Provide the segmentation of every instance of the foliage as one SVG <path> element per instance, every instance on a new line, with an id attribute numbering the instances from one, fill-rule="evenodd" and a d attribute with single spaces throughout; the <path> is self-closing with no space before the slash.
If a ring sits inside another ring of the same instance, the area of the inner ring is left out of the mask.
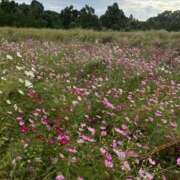
<path id="1" fill-rule="evenodd" d="M 79 19 L 78 19 L 80 27 L 82 28 L 89 29 L 93 28 L 94 29 L 100 29 L 100 23 L 98 18 L 99 17 L 95 15 L 95 10 L 91 7 L 87 5 L 85 7 L 80 10 L 80 12 Z"/>
<path id="2" fill-rule="evenodd" d="M 147 25 L 146 29 L 165 29 L 169 31 L 176 31 L 180 30 L 180 12 L 179 10 L 177 11 L 173 11 L 175 12 L 170 11 L 166 11 L 158 15 L 157 17 L 151 18 L 148 20 L 147 19 L 146 27 Z"/>
<path id="3" fill-rule="evenodd" d="M 136 30 L 145 30 L 156 29 L 154 30 L 164 29 L 170 31 L 176 31 L 180 30 L 180 11 L 166 11 L 160 14 L 155 17 L 150 18 L 146 21 L 140 21 L 132 17 L 134 16 L 127 17 L 124 13 L 122 9 L 120 9 L 117 3 L 115 3 L 108 7 L 106 11 L 102 16 L 98 17 L 95 13 L 95 9 L 87 5 L 79 10 L 76 9 L 71 5 L 62 9 L 59 13 L 54 11 L 44 10 L 43 4 L 39 3 L 37 0 L 33 0 L 30 5 L 16 3 L 13 1 L 5 0 L 0 1 L 0 26 L 28 27 L 43 28 L 55 28 L 62 29 L 79 28 L 90 29 L 101 30 L 105 29 L 110 30 L 131 31 Z"/>
<path id="4" fill-rule="evenodd" d="M 104 15 L 102 15 L 100 19 L 102 23 L 102 26 L 108 29 L 121 30 L 123 30 L 125 28 L 128 21 L 128 19 L 125 15 L 123 11 L 119 9 L 119 7 L 117 3 L 114 3 L 111 7 L 110 5 Z"/>

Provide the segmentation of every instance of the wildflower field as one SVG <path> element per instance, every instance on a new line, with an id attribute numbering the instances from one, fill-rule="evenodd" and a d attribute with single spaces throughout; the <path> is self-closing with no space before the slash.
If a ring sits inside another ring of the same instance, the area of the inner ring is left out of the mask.
<path id="1" fill-rule="evenodd" d="M 29 30 L 0 28 L 0 43 L 0 179 L 5 180 L 106 180 L 156 180 L 177 180 L 180 176 L 180 52 L 178 42 L 180 34 L 172 34 L 165 32 L 153 32 L 135 33 L 133 38 L 133 33 L 104 32 L 98 34 L 98 32 L 85 33 L 69 32 L 70 36 L 68 40 L 68 31 L 61 33 L 61 36 L 57 36 L 58 31 L 44 30 Z"/>

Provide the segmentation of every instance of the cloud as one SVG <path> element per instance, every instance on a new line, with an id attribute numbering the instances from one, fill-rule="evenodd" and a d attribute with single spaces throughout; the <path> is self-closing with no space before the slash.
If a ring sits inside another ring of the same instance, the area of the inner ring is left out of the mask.
<path id="1" fill-rule="evenodd" d="M 120 8 L 124 10 L 125 14 L 128 15 L 133 14 L 134 17 L 141 20 L 145 20 L 150 17 L 155 16 L 159 13 L 163 12 L 165 10 L 176 10 L 180 9 L 180 0 L 89 0 L 43 0 L 39 0 L 45 7 L 45 9 L 54 10 L 58 12 L 65 7 L 70 5 L 74 5 L 74 7 L 79 9 L 85 5 L 86 4 L 87 4 L 95 8 L 97 14 L 100 15 L 104 13 L 107 7 L 107 6 L 111 5 L 115 2 L 117 2 L 118 3 Z M 30 4 L 31 0 L 14 0 L 17 2 L 22 3 L 24 2 Z"/>

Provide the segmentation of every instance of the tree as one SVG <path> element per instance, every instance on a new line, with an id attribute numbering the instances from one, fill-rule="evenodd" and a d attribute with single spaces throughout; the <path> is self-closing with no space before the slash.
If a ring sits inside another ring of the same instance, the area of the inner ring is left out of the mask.
<path id="1" fill-rule="evenodd" d="M 18 4 L 13 1 L 2 0 L 2 2 L 0 4 L 0 9 L 1 13 L 0 13 L 2 18 L 0 18 L 0 24 L 4 25 L 13 26 L 16 18 L 14 15 L 16 14 L 18 6 Z"/>
<path id="2" fill-rule="evenodd" d="M 46 26 L 49 28 L 62 28 L 62 24 L 59 14 L 53 11 L 44 11 L 43 16 L 43 18 L 46 22 Z"/>
<path id="3" fill-rule="evenodd" d="M 70 7 L 67 7 L 61 11 L 60 16 L 60 17 L 62 24 L 63 28 L 67 28 L 66 29 L 70 28 L 75 27 L 77 26 L 77 22 L 79 15 L 79 11 L 73 8 L 75 7 L 72 6 L 68 6 Z"/>
<path id="4" fill-rule="evenodd" d="M 44 7 L 43 6 L 41 3 L 35 0 L 32 0 L 30 7 L 29 16 L 30 17 L 31 17 L 30 25 L 34 27 L 46 27 L 46 22 L 43 18 Z"/>
<path id="5" fill-rule="evenodd" d="M 52 11 L 45 11 L 43 5 L 36 0 L 32 0 L 30 5 L 24 4 L 19 4 L 14 1 L 10 0 L 0 0 L 0 26 L 30 27 L 43 28 L 41 27 L 56 28 L 63 28 L 67 29 L 70 28 L 79 27 L 89 29 L 97 29 L 99 30 L 103 28 L 108 29 L 125 31 L 140 30 L 160 29 L 164 29 L 170 31 L 180 31 L 180 10 L 174 11 L 175 12 L 169 11 L 165 11 L 159 14 L 155 17 L 151 17 L 146 21 L 140 21 L 136 19 L 130 14 L 130 17 L 126 17 L 123 11 L 119 7 L 117 3 L 115 3 L 111 6 L 108 7 L 104 15 L 99 18 L 95 13 L 95 9 L 87 5 L 80 10 L 74 9 L 73 5 L 65 8 L 59 13 Z"/>
<path id="6" fill-rule="evenodd" d="M 39 14 L 42 14 L 44 10 L 44 8 L 42 4 L 36 0 L 32 0 L 31 5 L 31 7 L 34 11 L 35 12 Z"/>
<path id="7" fill-rule="evenodd" d="M 173 11 L 175 12 L 169 11 L 164 11 L 164 12 L 160 14 L 155 17 L 149 18 L 146 22 L 146 29 L 164 29 L 170 31 L 179 31 L 180 29 L 180 11 Z"/>
<path id="8" fill-rule="evenodd" d="M 93 29 L 100 29 L 100 25 L 99 20 L 97 15 L 95 15 L 95 10 L 91 7 L 87 5 L 85 7 L 80 10 L 79 20 L 78 22 L 80 26 L 80 27 L 84 28 Z"/>
<path id="9" fill-rule="evenodd" d="M 128 19 L 125 15 L 123 11 L 121 9 L 120 10 L 118 5 L 119 4 L 115 3 L 111 6 L 108 6 L 108 7 L 104 15 L 102 15 L 100 19 L 103 27 L 108 28 L 106 29 L 121 30 L 125 29 L 126 25 L 127 25 Z"/>
<path id="10" fill-rule="evenodd" d="M 131 14 L 128 19 L 127 25 L 125 29 L 127 31 L 138 30 L 142 29 L 141 30 L 143 29 L 143 25 L 142 22 L 141 22 L 134 18 L 132 14 Z"/>

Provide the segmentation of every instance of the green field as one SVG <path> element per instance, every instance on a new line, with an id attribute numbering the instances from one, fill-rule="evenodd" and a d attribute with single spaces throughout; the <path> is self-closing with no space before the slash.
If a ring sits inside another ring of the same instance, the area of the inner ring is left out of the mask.
<path id="1" fill-rule="evenodd" d="M 108 180 L 161 179 L 176 180 L 180 175 L 180 110 L 180 33 L 161 31 L 133 32 L 99 32 L 88 30 L 87 31 L 78 29 L 72 30 L 24 29 L 10 28 L 0 28 L 0 180 L 49 180 L 53 179 L 60 180 L 64 179 L 71 180 Z"/>
<path id="2" fill-rule="evenodd" d="M 163 30 L 161 31 L 149 31 L 125 32 L 107 31 L 109 32 L 103 31 L 98 31 L 77 29 L 67 30 L 63 30 L 41 29 L 25 28 L 21 28 L 3 27 L 5 28 L 0 28 L 0 37 L 1 39 L 5 39 L 11 41 L 16 41 L 25 40 L 30 38 L 35 40 L 44 41 L 64 42 L 65 43 L 75 42 L 102 43 L 119 43 L 123 46 L 142 46 L 140 47 L 148 46 L 157 45 L 165 47 L 169 46 L 179 48 L 180 44 L 180 32 L 168 32 Z"/>

